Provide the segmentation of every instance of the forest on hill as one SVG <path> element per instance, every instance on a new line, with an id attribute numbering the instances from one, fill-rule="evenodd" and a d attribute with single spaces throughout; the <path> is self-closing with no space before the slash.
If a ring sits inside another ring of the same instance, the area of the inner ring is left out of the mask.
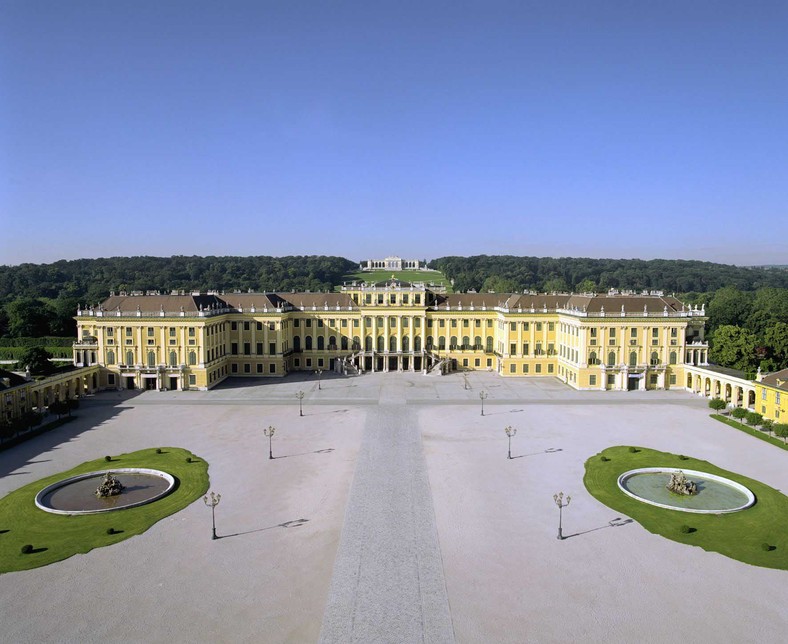
<path id="1" fill-rule="evenodd" d="M 760 368 L 771 371 L 788 366 L 788 271 L 780 268 L 745 267 L 686 260 L 638 260 L 496 256 L 443 257 L 431 261 L 428 266 L 441 271 L 454 282 L 454 291 L 468 290 L 506 292 L 528 290 L 551 291 L 604 292 L 609 289 L 660 290 L 678 295 L 683 301 L 705 306 L 709 317 L 706 331 L 712 345 L 711 358 L 718 364 L 748 371 Z M 330 291 L 358 268 L 357 262 L 333 256 L 247 257 L 212 257 L 178 256 L 170 257 L 119 257 L 0 267 L 0 346 L 14 352 L 30 343 L 28 339 L 49 336 L 72 338 L 77 330 L 73 318 L 78 303 L 95 304 L 107 297 L 110 291 L 233 290 L 273 291 L 294 290 Z M 46 344 L 54 346 L 56 338 Z"/>
<path id="2" fill-rule="evenodd" d="M 667 293 L 708 293 L 728 285 L 744 291 L 753 291 L 763 287 L 788 288 L 788 270 L 762 267 L 754 268 L 691 260 L 660 260 L 568 258 L 550 258 L 482 255 L 469 257 L 448 256 L 429 261 L 429 267 L 442 271 L 454 284 L 455 290 L 511 292 L 526 290 L 569 292 L 606 291 L 611 288 L 641 290 L 662 290 Z"/>

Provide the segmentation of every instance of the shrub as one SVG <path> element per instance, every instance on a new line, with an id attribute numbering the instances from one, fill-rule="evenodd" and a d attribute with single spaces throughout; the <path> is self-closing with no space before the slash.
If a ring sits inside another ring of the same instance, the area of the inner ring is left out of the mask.
<path id="1" fill-rule="evenodd" d="M 605 456 L 601 456 L 601 461 L 606 462 L 610 461 L 610 459 L 609 458 Z"/>
<path id="2" fill-rule="evenodd" d="M 161 448 L 156 448 L 155 453 L 158 454 L 162 454 L 162 452 Z"/>
<path id="3" fill-rule="evenodd" d="M 747 424 L 753 426 L 758 425 L 763 421 L 763 417 L 760 413 L 754 412 L 747 412 L 745 417 Z"/>
<path id="4" fill-rule="evenodd" d="M 764 542 L 761 547 L 762 547 L 763 550 L 768 552 L 774 549 L 769 543 Z"/>
<path id="5" fill-rule="evenodd" d="M 777 423 L 773 425 L 773 430 L 776 435 L 780 437 L 784 438 L 784 442 L 788 442 L 788 424 L 782 423 Z"/>
<path id="6" fill-rule="evenodd" d="M 689 534 L 695 532 L 695 528 L 689 526 L 685 524 L 683 524 L 680 529 L 681 533 L 685 534 Z"/>
<path id="7" fill-rule="evenodd" d="M 629 452 L 632 453 L 637 453 L 639 450 L 633 446 L 630 446 L 628 449 Z"/>
<path id="8" fill-rule="evenodd" d="M 115 529 L 112 527 L 108 528 L 107 527 L 106 533 L 109 535 L 114 535 L 115 533 Z"/>
<path id="9" fill-rule="evenodd" d="M 727 405 L 725 401 L 719 398 L 714 398 L 709 401 L 708 406 L 712 409 L 718 411 L 725 409 Z"/>
<path id="10" fill-rule="evenodd" d="M 773 429 L 774 422 L 770 419 L 763 419 L 761 423 L 761 429 L 766 432 L 771 433 Z"/>
<path id="11" fill-rule="evenodd" d="M 107 454 L 104 458 L 104 459 L 106 462 L 110 462 L 112 461 L 112 457 L 108 455 Z"/>
<path id="12" fill-rule="evenodd" d="M 748 413 L 747 410 L 741 407 L 737 407 L 732 410 L 731 415 L 735 418 L 739 419 L 743 419 L 746 415 Z"/>
<path id="13" fill-rule="evenodd" d="M 192 463 L 193 461 L 194 460 L 190 457 L 186 457 L 186 459 L 185 459 L 187 463 Z"/>
<path id="14" fill-rule="evenodd" d="M 690 458 L 685 455 L 681 454 L 683 455 L 679 455 L 679 459 L 682 460 L 687 460 Z"/>
<path id="15" fill-rule="evenodd" d="M 26 544 L 21 547 L 21 553 L 24 554 L 28 554 L 32 553 L 34 547 L 30 544 Z"/>

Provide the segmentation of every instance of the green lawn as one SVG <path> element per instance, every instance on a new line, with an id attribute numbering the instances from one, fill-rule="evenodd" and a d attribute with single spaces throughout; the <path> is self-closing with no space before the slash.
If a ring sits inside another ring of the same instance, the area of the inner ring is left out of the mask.
<path id="1" fill-rule="evenodd" d="M 343 281 L 348 281 L 379 282 L 389 280 L 393 274 L 399 280 L 413 283 L 420 282 L 440 284 L 445 286 L 449 294 L 453 292 L 450 281 L 439 271 L 428 270 L 426 271 L 416 271 L 412 270 L 402 271 L 395 271 L 377 270 L 375 271 L 360 271 L 343 276 Z M 341 285 L 336 287 L 338 291 Z"/>
<path id="2" fill-rule="evenodd" d="M 82 464 L 68 471 L 47 477 L 18 489 L 0 500 L 0 573 L 30 569 L 65 559 L 75 554 L 88 552 L 94 548 L 108 546 L 142 533 L 158 521 L 184 508 L 205 494 L 209 485 L 208 464 L 182 448 L 162 447 L 162 454 L 157 454 L 154 448 L 112 457 L 112 462 L 108 463 L 102 458 Z M 45 486 L 67 477 L 87 472 L 113 468 L 140 467 L 163 470 L 176 478 L 176 488 L 166 497 L 147 505 L 107 513 L 75 516 L 56 515 L 42 511 L 35 506 L 35 495 Z M 27 544 L 33 545 L 34 551 L 29 554 L 21 554 L 21 547 Z M 117 534 L 107 534 L 107 528 L 114 528 Z M 187 464 L 186 457 L 191 457 L 194 461 Z"/>
<path id="3" fill-rule="evenodd" d="M 710 417 L 727 425 L 751 435 L 776 446 L 782 449 L 788 450 L 788 444 L 783 440 L 766 432 L 747 425 L 734 419 L 717 414 L 711 414 Z"/>
<path id="4" fill-rule="evenodd" d="M 602 503 L 634 519 L 651 532 L 681 543 L 700 547 L 752 565 L 787 570 L 788 566 L 788 497 L 758 481 L 724 470 L 705 461 L 639 447 L 637 453 L 631 453 L 628 447 L 616 445 L 586 460 L 584 483 L 589 492 Z M 756 504 L 745 510 L 729 514 L 703 515 L 663 509 L 640 502 L 625 495 L 617 486 L 618 475 L 635 468 L 658 466 L 671 467 L 702 471 L 726 477 L 747 486 L 756 496 Z M 687 534 L 680 532 L 684 524 L 695 530 Z M 603 462 L 602 456 L 611 460 Z"/>

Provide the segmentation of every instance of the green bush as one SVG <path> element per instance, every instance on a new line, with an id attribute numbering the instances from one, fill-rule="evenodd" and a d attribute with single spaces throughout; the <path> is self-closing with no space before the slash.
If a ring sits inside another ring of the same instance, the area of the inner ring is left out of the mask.
<path id="1" fill-rule="evenodd" d="M 681 533 L 685 534 L 689 534 L 695 531 L 695 529 L 685 524 L 683 524 L 680 529 Z"/>
<path id="2" fill-rule="evenodd" d="M 719 398 L 714 398 L 709 401 L 708 406 L 712 409 L 716 411 L 720 411 L 726 408 L 727 405 L 725 401 Z"/>
<path id="3" fill-rule="evenodd" d="M 743 419 L 747 414 L 748 413 L 746 409 L 741 407 L 737 407 L 732 410 L 731 415 L 735 418 L 739 419 Z"/>
<path id="4" fill-rule="evenodd" d="M 192 463 L 193 461 L 194 460 L 190 457 L 186 457 L 186 459 L 185 459 L 187 463 Z"/>
<path id="5" fill-rule="evenodd" d="M 21 553 L 24 554 L 28 554 L 32 553 L 34 547 L 30 544 L 26 544 L 21 547 Z"/>
<path id="6" fill-rule="evenodd" d="M 609 458 L 605 456 L 601 456 L 601 461 L 606 462 L 610 461 L 610 459 Z"/>
<path id="7" fill-rule="evenodd" d="M 774 549 L 769 543 L 764 542 L 761 547 L 762 547 L 763 550 L 768 552 Z"/>
<path id="8" fill-rule="evenodd" d="M 104 459 L 106 462 L 110 462 L 112 461 L 112 457 L 108 455 L 107 454 L 104 458 Z"/>
<path id="9" fill-rule="evenodd" d="M 162 452 L 161 448 L 156 448 L 155 453 L 158 454 L 162 454 Z"/>
<path id="10" fill-rule="evenodd" d="M 115 533 L 115 529 L 112 527 L 108 528 L 107 527 L 106 533 L 109 535 L 114 535 Z"/>
<path id="11" fill-rule="evenodd" d="M 639 451 L 636 447 L 632 446 L 631 445 L 628 449 L 629 452 L 632 453 L 636 453 Z"/>
<path id="12" fill-rule="evenodd" d="M 682 460 L 688 460 L 689 456 L 688 458 L 686 455 L 679 455 L 679 459 Z"/>

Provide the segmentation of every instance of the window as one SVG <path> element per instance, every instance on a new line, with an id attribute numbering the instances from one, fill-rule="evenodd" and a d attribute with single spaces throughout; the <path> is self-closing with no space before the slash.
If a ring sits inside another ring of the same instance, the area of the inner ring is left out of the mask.
<path id="1" fill-rule="evenodd" d="M 251 373 L 251 365 L 247 363 L 248 364 L 244 364 L 244 373 L 248 373 L 247 374 Z"/>
<path id="2" fill-rule="evenodd" d="M 113 350 L 108 350 L 107 353 L 107 364 L 110 365 L 114 365 L 115 363 L 115 354 Z"/>
<path id="3" fill-rule="evenodd" d="M 169 353 L 169 363 L 171 367 L 175 367 L 178 363 L 177 354 L 174 350 Z"/>
<path id="4" fill-rule="evenodd" d="M 324 326 L 324 322 L 322 319 L 318 319 L 317 322 L 317 327 L 319 328 L 323 328 Z"/>
<path id="5" fill-rule="evenodd" d="M 542 365 L 540 364 L 536 364 L 535 367 L 535 372 L 537 373 L 541 373 L 542 371 Z"/>
<path id="6" fill-rule="evenodd" d="M 548 325 L 548 331 L 552 332 L 553 330 L 554 332 L 554 326 L 555 326 L 553 322 L 549 322 Z"/>
<path id="7" fill-rule="evenodd" d="M 590 337 L 595 338 L 597 337 L 597 329 L 595 328 L 591 328 L 590 331 Z"/>
<path id="8" fill-rule="evenodd" d="M 657 374 L 651 374 L 650 377 L 650 385 L 655 386 L 658 384 L 658 378 Z"/>
<path id="9" fill-rule="evenodd" d="M 323 336 L 318 336 L 317 341 L 317 349 L 320 350 L 324 350 L 325 346 L 325 341 Z"/>
<path id="10" fill-rule="evenodd" d="M 510 325 L 510 331 L 516 331 L 516 324 L 515 322 L 511 322 Z"/>
<path id="11" fill-rule="evenodd" d="M 232 321 L 231 324 L 231 330 L 236 331 L 237 329 L 237 323 L 236 321 Z"/>
<path id="12" fill-rule="evenodd" d="M 296 318 L 293 320 L 293 324 L 294 328 L 299 328 L 300 326 L 300 319 Z"/>
<path id="13" fill-rule="evenodd" d="M 125 333 L 126 337 L 131 337 L 132 335 L 132 329 L 128 327 L 125 329 Z"/>
<path id="14" fill-rule="evenodd" d="M 615 384 L 615 375 L 609 374 L 607 380 L 607 385 L 610 386 L 614 386 Z"/>
<path id="15" fill-rule="evenodd" d="M 156 355 L 154 351 L 149 351 L 147 355 L 147 366 L 150 367 L 154 367 L 156 364 Z"/>
<path id="16" fill-rule="evenodd" d="M 554 371 L 554 365 L 551 363 L 550 363 L 546 366 L 548 366 L 548 373 L 553 373 Z"/>
<path id="17" fill-rule="evenodd" d="M 243 327 L 244 331 L 249 331 L 250 329 L 250 325 L 248 321 L 246 321 L 243 323 Z"/>
<path id="18" fill-rule="evenodd" d="M 194 337 L 195 335 L 195 328 L 193 327 L 189 327 L 188 330 L 188 336 L 190 337 Z"/>
<path id="19" fill-rule="evenodd" d="M 479 358 L 475 358 L 474 361 L 474 366 L 476 367 L 480 367 L 480 360 Z"/>
<path id="20" fill-rule="evenodd" d="M 491 336 L 487 336 L 486 341 L 486 351 L 488 352 L 492 352 L 493 350 L 493 337 Z"/>
<path id="21" fill-rule="evenodd" d="M 615 366 L 616 356 L 615 352 L 611 351 L 608 355 L 607 366 Z"/>
<path id="22" fill-rule="evenodd" d="M 244 345 L 244 355 L 250 355 L 251 353 L 251 343 L 247 342 L 245 342 Z"/>
<path id="23" fill-rule="evenodd" d="M 305 341 L 305 349 L 308 350 L 312 350 L 313 346 L 312 337 L 310 336 L 306 336 Z"/>
<path id="24" fill-rule="evenodd" d="M 231 342 L 231 354 L 233 355 L 237 355 L 238 353 L 238 344 L 237 342 L 233 342 L 232 344 Z"/>
<path id="25" fill-rule="evenodd" d="M 188 378 L 189 380 L 189 385 L 191 386 L 195 386 L 196 384 L 196 375 L 192 374 L 190 374 Z"/>
<path id="26" fill-rule="evenodd" d="M 263 373 L 263 363 L 257 363 L 256 366 L 256 373 L 261 374 Z"/>
<path id="27" fill-rule="evenodd" d="M 172 338 L 176 337 L 176 330 L 174 327 L 170 327 L 169 330 L 169 337 Z"/>
<path id="28" fill-rule="evenodd" d="M 630 353 L 629 358 L 629 367 L 633 367 L 637 366 L 637 352 L 632 352 Z"/>
<path id="29" fill-rule="evenodd" d="M 510 364 L 510 373 L 514 374 L 515 372 L 516 374 L 516 365 L 514 364 Z"/>
<path id="30" fill-rule="evenodd" d="M 133 351 L 127 351 L 126 354 L 126 362 L 125 364 L 129 365 L 133 365 L 134 363 Z"/>
<path id="31" fill-rule="evenodd" d="M 676 376 L 675 374 L 671 374 L 669 378 L 669 384 L 671 385 L 675 385 L 676 383 Z"/>
<path id="32" fill-rule="evenodd" d="M 610 328 L 609 331 L 609 337 L 611 338 L 615 338 L 616 336 L 616 328 Z"/>
<path id="33" fill-rule="evenodd" d="M 153 337 L 154 335 L 154 328 L 152 327 L 148 327 L 147 330 L 147 336 L 149 337 Z"/>
<path id="34" fill-rule="evenodd" d="M 261 331 L 263 330 L 263 326 L 262 322 L 257 322 L 256 325 L 256 329 L 257 331 Z"/>
<path id="35" fill-rule="evenodd" d="M 597 375 L 593 374 L 589 376 L 589 385 L 592 386 L 596 386 L 597 382 L 596 381 L 596 376 Z"/>
<path id="36" fill-rule="evenodd" d="M 256 354 L 258 355 L 262 355 L 263 353 L 263 343 L 261 342 L 257 342 L 256 345 Z"/>
<path id="37" fill-rule="evenodd" d="M 652 338 L 658 338 L 658 328 L 654 327 L 656 328 L 652 328 Z"/>
<path id="38" fill-rule="evenodd" d="M 659 360 L 658 353 L 656 352 L 652 352 L 651 355 L 650 359 L 650 363 L 653 367 L 654 366 L 659 364 Z"/>
<path id="39" fill-rule="evenodd" d="M 311 324 L 312 320 L 310 319 L 306 319 L 305 322 L 305 324 L 307 328 L 311 328 L 312 325 Z"/>
<path id="40" fill-rule="evenodd" d="M 669 364 L 673 365 L 677 364 L 677 355 L 676 351 L 671 351 L 669 355 Z"/>
<path id="41" fill-rule="evenodd" d="M 537 322 L 536 325 L 536 330 L 537 332 L 541 332 L 542 331 L 543 323 L 541 322 Z"/>
<path id="42" fill-rule="evenodd" d="M 630 337 L 633 338 L 637 338 L 637 333 L 638 329 L 634 327 L 630 329 Z"/>
<path id="43" fill-rule="evenodd" d="M 276 373 L 276 365 L 272 363 L 272 364 L 269 365 L 269 373 L 274 374 Z"/>
<path id="44" fill-rule="evenodd" d="M 524 355 L 528 355 L 529 353 L 529 343 L 524 343 L 523 346 L 522 354 Z"/>
<path id="45" fill-rule="evenodd" d="M 188 357 L 189 361 L 189 365 L 193 366 L 197 364 L 197 360 L 196 353 L 195 351 L 190 351 Z"/>
<path id="46" fill-rule="evenodd" d="M 543 354 L 542 348 L 542 344 L 539 342 L 536 343 L 535 351 L 535 355 L 540 356 Z"/>
<path id="47" fill-rule="evenodd" d="M 238 366 L 236 363 L 232 363 L 231 368 L 231 372 L 233 373 L 237 373 L 238 371 Z"/>
<path id="48" fill-rule="evenodd" d="M 512 355 L 516 354 L 517 350 L 516 352 L 517 347 L 516 343 L 511 343 L 510 346 L 510 354 Z"/>
<path id="49" fill-rule="evenodd" d="M 596 352 L 592 351 L 589 355 L 588 362 L 589 365 L 594 365 L 598 364 L 598 361 Z"/>

